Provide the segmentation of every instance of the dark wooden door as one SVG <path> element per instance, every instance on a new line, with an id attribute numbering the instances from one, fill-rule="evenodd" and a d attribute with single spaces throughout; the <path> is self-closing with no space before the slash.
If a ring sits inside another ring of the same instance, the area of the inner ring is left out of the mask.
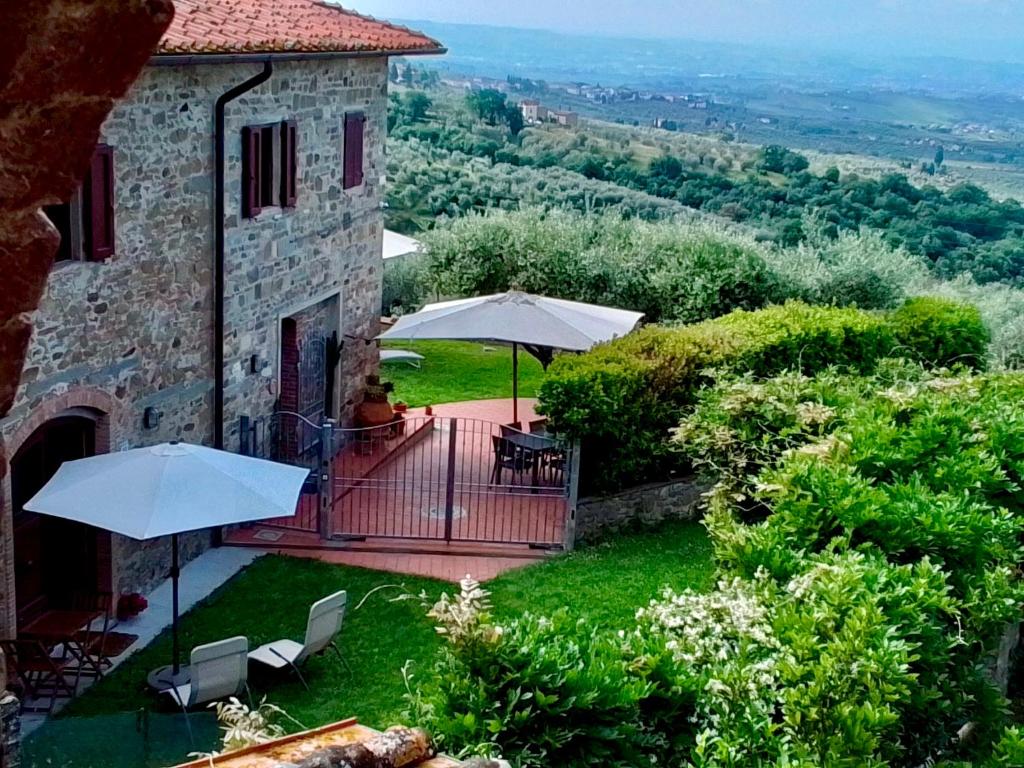
<path id="1" fill-rule="evenodd" d="M 26 511 L 22 506 L 43 487 L 64 461 L 95 455 L 95 422 L 87 417 L 59 417 L 39 428 L 21 448 L 11 462 L 15 577 L 17 615 L 19 624 L 29 620 L 47 607 L 67 603 L 73 591 L 94 588 L 98 583 L 99 557 L 98 531 L 91 527 Z"/>

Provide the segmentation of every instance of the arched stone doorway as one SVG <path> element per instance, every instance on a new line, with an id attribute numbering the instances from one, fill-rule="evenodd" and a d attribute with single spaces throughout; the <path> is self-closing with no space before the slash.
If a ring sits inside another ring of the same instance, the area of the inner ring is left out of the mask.
<path id="1" fill-rule="evenodd" d="M 69 607 L 75 592 L 90 591 L 109 591 L 111 582 L 110 534 L 92 527 L 26 511 L 23 506 L 53 475 L 63 462 L 97 454 L 97 431 L 100 414 L 89 409 L 72 409 L 42 424 L 23 442 L 10 462 L 13 526 L 15 599 L 17 620 L 19 626 L 49 608 Z"/>

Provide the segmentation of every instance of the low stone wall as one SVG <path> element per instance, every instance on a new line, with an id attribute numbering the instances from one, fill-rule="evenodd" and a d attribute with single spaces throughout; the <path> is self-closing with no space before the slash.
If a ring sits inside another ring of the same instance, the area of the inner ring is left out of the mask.
<path id="1" fill-rule="evenodd" d="M 698 482 L 693 476 L 678 480 L 635 487 L 609 496 L 581 499 L 577 505 L 575 527 L 575 543 L 592 541 L 617 530 L 638 525 L 647 526 L 671 519 L 684 520 L 694 520 L 699 512 L 701 495 L 708 490 L 708 485 Z"/>

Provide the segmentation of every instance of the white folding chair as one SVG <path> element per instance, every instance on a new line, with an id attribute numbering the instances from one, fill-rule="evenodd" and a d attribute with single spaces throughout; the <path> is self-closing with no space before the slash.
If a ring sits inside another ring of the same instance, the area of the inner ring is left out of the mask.
<path id="1" fill-rule="evenodd" d="M 324 652 L 328 647 L 333 648 L 347 669 L 348 665 L 335 642 L 343 623 L 347 602 L 347 593 L 342 590 L 318 601 L 311 606 L 303 644 L 289 639 L 278 640 L 262 645 L 248 654 L 248 658 L 277 670 L 289 666 L 308 690 L 308 686 L 298 667 L 309 657 Z"/>
<path id="2" fill-rule="evenodd" d="M 188 710 L 194 706 L 239 695 L 247 686 L 247 664 L 248 642 L 247 637 L 239 636 L 195 647 L 191 652 L 189 668 L 191 681 L 177 686 L 170 684 L 161 692 L 172 697 L 184 712 L 191 739 L 191 727 L 188 721 Z"/>

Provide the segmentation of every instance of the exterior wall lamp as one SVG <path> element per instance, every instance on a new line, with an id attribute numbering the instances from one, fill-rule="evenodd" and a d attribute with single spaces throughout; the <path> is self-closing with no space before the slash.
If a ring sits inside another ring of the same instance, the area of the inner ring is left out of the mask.
<path id="1" fill-rule="evenodd" d="M 143 426 L 147 429 L 154 429 L 159 427 L 163 412 L 152 406 L 144 408 L 143 419 Z"/>

